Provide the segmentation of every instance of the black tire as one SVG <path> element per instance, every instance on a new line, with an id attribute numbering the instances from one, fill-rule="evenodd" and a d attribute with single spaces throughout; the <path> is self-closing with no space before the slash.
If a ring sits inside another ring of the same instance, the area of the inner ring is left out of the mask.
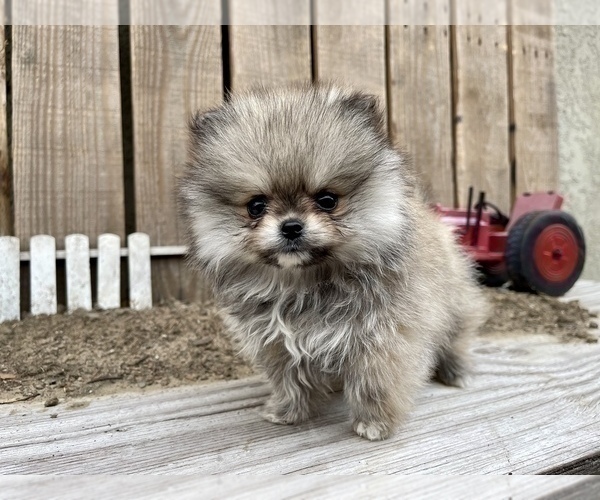
<path id="1" fill-rule="evenodd" d="M 497 288 L 503 286 L 509 280 L 505 265 L 501 264 L 490 265 L 480 264 L 478 267 L 478 275 L 480 283 L 488 287 Z"/>
<path id="2" fill-rule="evenodd" d="M 520 217 L 510 230 L 507 236 L 505 251 L 505 256 L 506 268 L 508 277 L 511 282 L 511 288 L 517 291 L 533 291 L 522 274 L 521 250 L 523 246 L 523 240 L 525 232 L 531 221 L 541 213 L 540 211 L 536 211 L 527 213 Z"/>
<path id="3" fill-rule="evenodd" d="M 508 234 L 505 257 L 508 273 L 515 289 L 535 291 L 552 296 L 561 296 L 571 288 L 580 276 L 585 262 L 585 239 L 580 227 L 572 216 L 560 210 L 530 212 L 520 218 Z"/>

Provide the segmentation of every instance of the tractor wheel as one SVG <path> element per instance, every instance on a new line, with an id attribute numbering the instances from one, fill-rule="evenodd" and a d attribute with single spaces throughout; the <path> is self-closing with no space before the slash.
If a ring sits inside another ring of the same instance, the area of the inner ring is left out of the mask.
<path id="1" fill-rule="evenodd" d="M 507 274 L 506 267 L 503 263 L 498 264 L 482 264 L 478 267 L 480 283 L 486 286 L 495 288 L 500 287 L 506 283 L 509 279 Z"/>
<path id="2" fill-rule="evenodd" d="M 560 210 L 549 210 L 528 213 L 519 219 L 511 229 L 507 238 L 505 258 L 508 274 L 515 289 L 541 292 L 551 296 L 561 296 L 571 288 L 581 274 L 585 259 L 585 242 L 583 232 L 572 216 Z"/>

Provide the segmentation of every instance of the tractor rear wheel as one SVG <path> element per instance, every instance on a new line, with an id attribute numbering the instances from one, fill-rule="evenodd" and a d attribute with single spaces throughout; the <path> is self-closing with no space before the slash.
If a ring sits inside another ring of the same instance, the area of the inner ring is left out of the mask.
<path id="1" fill-rule="evenodd" d="M 554 296 L 561 296 L 572 287 L 581 274 L 585 260 L 585 242 L 583 232 L 573 217 L 565 212 L 558 210 L 548 210 L 528 213 L 521 217 L 510 230 L 507 239 L 505 257 L 508 274 L 515 289 L 535 291 Z"/>
<path id="2" fill-rule="evenodd" d="M 478 267 L 480 283 L 488 287 L 500 287 L 506 283 L 509 279 L 507 273 L 505 263 L 499 263 L 497 264 L 480 264 Z"/>

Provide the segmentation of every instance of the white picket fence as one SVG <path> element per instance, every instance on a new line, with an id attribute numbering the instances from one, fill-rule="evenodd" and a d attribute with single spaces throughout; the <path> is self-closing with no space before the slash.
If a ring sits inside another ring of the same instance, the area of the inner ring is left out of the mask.
<path id="1" fill-rule="evenodd" d="M 65 237 L 65 250 L 57 251 L 54 236 L 40 235 L 30 238 L 30 252 L 20 252 L 20 240 L 15 237 L 0 237 L 0 322 L 20 319 L 20 265 L 22 261 L 30 261 L 31 315 L 57 314 L 57 287 L 56 260 L 66 259 L 66 287 L 67 311 L 71 312 L 78 309 L 92 310 L 91 259 L 97 258 L 97 308 L 102 309 L 112 309 L 121 307 L 121 258 L 126 257 L 128 261 L 129 304 L 132 309 L 140 310 L 152 307 L 151 256 L 183 255 L 186 247 L 151 247 L 149 236 L 143 233 L 134 233 L 127 236 L 127 248 L 121 248 L 121 238 L 113 234 L 102 234 L 98 239 L 98 248 L 90 250 L 88 237 L 79 233 Z"/>

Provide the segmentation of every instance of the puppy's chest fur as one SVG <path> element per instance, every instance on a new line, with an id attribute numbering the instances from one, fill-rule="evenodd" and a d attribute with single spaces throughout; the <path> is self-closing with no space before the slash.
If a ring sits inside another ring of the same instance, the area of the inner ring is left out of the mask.
<path id="1" fill-rule="evenodd" d="M 225 300 L 225 319 L 229 329 L 240 344 L 244 353 L 255 360 L 260 360 L 261 351 L 270 345 L 282 345 L 292 357 L 293 362 L 299 364 L 307 362 L 324 372 L 339 373 L 348 359 L 358 349 L 362 349 L 371 344 L 384 341 L 375 337 L 374 332 L 381 331 L 382 322 L 392 322 L 392 318 L 382 313 L 386 292 L 380 289 L 379 293 L 355 280 L 328 281 L 310 286 L 297 287 L 281 284 L 273 287 L 268 294 L 262 293 L 252 297 L 246 295 L 230 296 Z"/>

